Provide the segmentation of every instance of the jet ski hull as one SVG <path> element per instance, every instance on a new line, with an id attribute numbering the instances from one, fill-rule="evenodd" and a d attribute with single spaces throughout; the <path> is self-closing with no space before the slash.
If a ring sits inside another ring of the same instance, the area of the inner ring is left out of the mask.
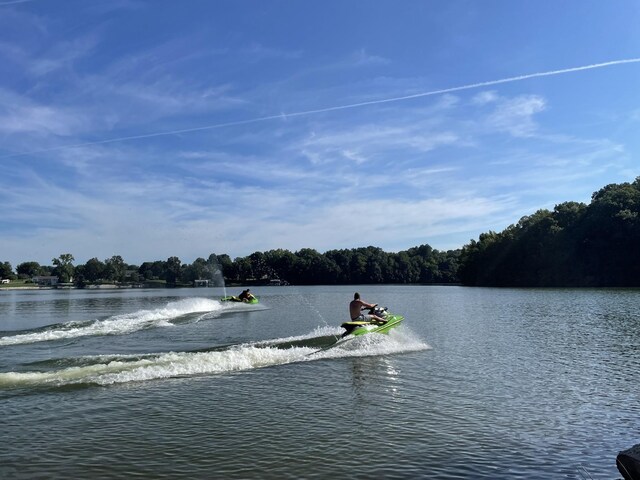
<path id="1" fill-rule="evenodd" d="M 235 296 L 228 296 L 220 299 L 221 302 L 238 302 L 242 303 L 255 304 L 259 303 L 259 301 L 257 297 L 251 299 L 246 300 L 248 299 L 243 300 Z"/>
<path id="2" fill-rule="evenodd" d="M 379 333 L 386 334 L 393 328 L 398 326 L 404 319 L 404 317 L 400 315 L 388 314 L 385 318 L 386 322 L 384 323 L 363 321 L 355 321 L 345 322 L 340 326 L 347 331 L 343 334 L 343 337 L 351 334 L 355 336 L 371 333 Z"/>

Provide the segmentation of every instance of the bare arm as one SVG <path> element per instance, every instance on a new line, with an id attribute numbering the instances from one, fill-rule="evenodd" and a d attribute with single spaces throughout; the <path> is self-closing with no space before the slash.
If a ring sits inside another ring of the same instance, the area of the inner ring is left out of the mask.
<path id="1" fill-rule="evenodd" d="M 372 308 L 376 306 L 378 304 L 370 304 L 363 301 L 360 301 L 361 306 L 361 310 L 363 308 Z"/>

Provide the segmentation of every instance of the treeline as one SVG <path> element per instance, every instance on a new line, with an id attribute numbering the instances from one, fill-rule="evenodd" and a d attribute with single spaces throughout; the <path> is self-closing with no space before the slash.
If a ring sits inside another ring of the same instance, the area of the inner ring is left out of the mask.
<path id="1" fill-rule="evenodd" d="M 551 211 L 544 209 L 524 217 L 516 224 L 510 226 L 500 233 L 491 232 L 480 235 L 479 239 L 463 247 L 460 259 L 459 278 L 465 285 L 490 286 L 546 287 L 550 286 L 604 287 L 640 287 L 640 176 L 633 183 L 611 184 L 594 193 L 589 204 L 570 202 L 559 204 Z"/>
<path id="2" fill-rule="evenodd" d="M 31 279 L 37 276 L 56 276 L 61 283 L 72 283 L 79 287 L 95 284 L 113 283 L 120 284 L 165 284 L 171 286 L 192 286 L 195 280 L 203 279 L 213 281 L 214 285 L 233 283 L 247 284 L 264 282 L 274 279 L 297 285 L 331 284 L 434 283 L 453 283 L 457 281 L 459 251 L 439 252 L 426 244 L 397 253 L 388 253 L 377 247 L 332 250 L 323 254 L 313 249 L 305 248 L 296 252 L 280 249 L 254 253 L 246 257 L 239 257 L 232 260 L 228 255 L 211 254 L 207 259 L 198 258 L 191 264 L 183 264 L 178 257 L 171 257 L 164 261 L 145 262 L 139 266 L 126 263 L 122 257 L 117 255 L 103 261 L 93 258 L 84 264 L 74 265 L 73 254 L 65 253 L 52 260 L 53 266 L 43 266 L 34 261 L 18 264 L 15 275 L 8 261 L 0 265 L 0 277 L 5 278 Z"/>
<path id="3" fill-rule="evenodd" d="M 19 264 L 14 275 L 9 262 L 0 263 L 0 278 L 31 278 L 36 275 L 55 275 L 63 282 L 72 282 L 78 286 L 99 283 L 160 283 L 173 286 L 188 285 L 199 279 L 248 284 L 273 279 L 300 285 L 325 284 L 407 284 L 460 283 L 471 286 L 560 287 L 640 287 L 640 176 L 633 183 L 611 184 L 594 193 L 590 203 L 566 202 L 558 205 L 551 211 L 543 209 L 523 218 L 500 233 L 492 232 L 484 233 L 461 249 L 442 252 L 425 245 L 396 253 L 388 253 L 377 247 L 331 250 L 323 253 L 307 248 L 294 252 L 281 249 L 259 252 L 232 260 L 228 255 L 210 255 L 207 259 L 199 258 L 191 264 L 183 264 L 178 257 L 135 265 L 127 264 L 119 255 L 103 261 L 93 258 L 85 264 L 74 266 L 72 254 L 64 254 L 53 260 L 53 266 L 41 266 L 36 261 Z"/>
<path id="4" fill-rule="evenodd" d="M 396 253 L 388 253 L 379 248 L 371 246 L 365 248 L 330 250 L 322 254 L 313 249 L 305 248 L 294 253 L 280 249 L 254 253 L 245 258 L 237 259 L 232 263 L 221 261 L 226 278 L 234 279 L 251 277 L 256 278 L 280 278 L 297 285 L 330 284 L 371 284 L 394 283 L 404 284 L 417 283 L 456 283 L 457 275 L 459 250 L 443 252 L 433 249 L 427 244 Z"/>

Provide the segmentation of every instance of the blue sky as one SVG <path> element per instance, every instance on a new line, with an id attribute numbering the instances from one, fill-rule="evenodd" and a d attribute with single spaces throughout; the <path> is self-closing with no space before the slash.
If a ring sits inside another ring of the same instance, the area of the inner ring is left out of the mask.
<path id="1" fill-rule="evenodd" d="M 374 245 L 392 253 L 426 243 L 440 250 L 457 249 L 487 230 L 500 231 L 523 216 L 566 201 L 589 202 L 592 193 L 607 184 L 633 181 L 640 173 L 640 4 L 636 1 L 565 0 L 297 1 L 95 1 L 0 1 L 0 262 L 36 261 L 47 265 L 62 253 L 72 253 L 78 263 L 120 255 L 130 264 L 178 256 L 185 264 L 214 252 L 235 257 L 277 248 L 326 250 Z"/>

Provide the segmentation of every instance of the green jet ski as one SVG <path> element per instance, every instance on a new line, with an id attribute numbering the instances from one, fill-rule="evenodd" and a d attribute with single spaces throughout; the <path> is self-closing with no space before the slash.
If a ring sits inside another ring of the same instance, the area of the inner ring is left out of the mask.
<path id="1" fill-rule="evenodd" d="M 368 310 L 370 315 L 375 315 L 385 320 L 385 322 L 373 321 L 350 321 L 342 323 L 341 327 L 346 330 L 342 335 L 343 338 L 348 335 L 352 335 L 356 336 L 371 333 L 380 333 L 387 334 L 389 330 L 399 325 L 404 320 L 403 316 L 389 313 L 386 307 L 382 308 L 376 306 Z"/>
<path id="2" fill-rule="evenodd" d="M 236 302 L 252 304 L 258 304 L 260 300 L 256 297 L 242 299 L 236 296 L 228 296 L 220 299 L 221 302 Z"/>

